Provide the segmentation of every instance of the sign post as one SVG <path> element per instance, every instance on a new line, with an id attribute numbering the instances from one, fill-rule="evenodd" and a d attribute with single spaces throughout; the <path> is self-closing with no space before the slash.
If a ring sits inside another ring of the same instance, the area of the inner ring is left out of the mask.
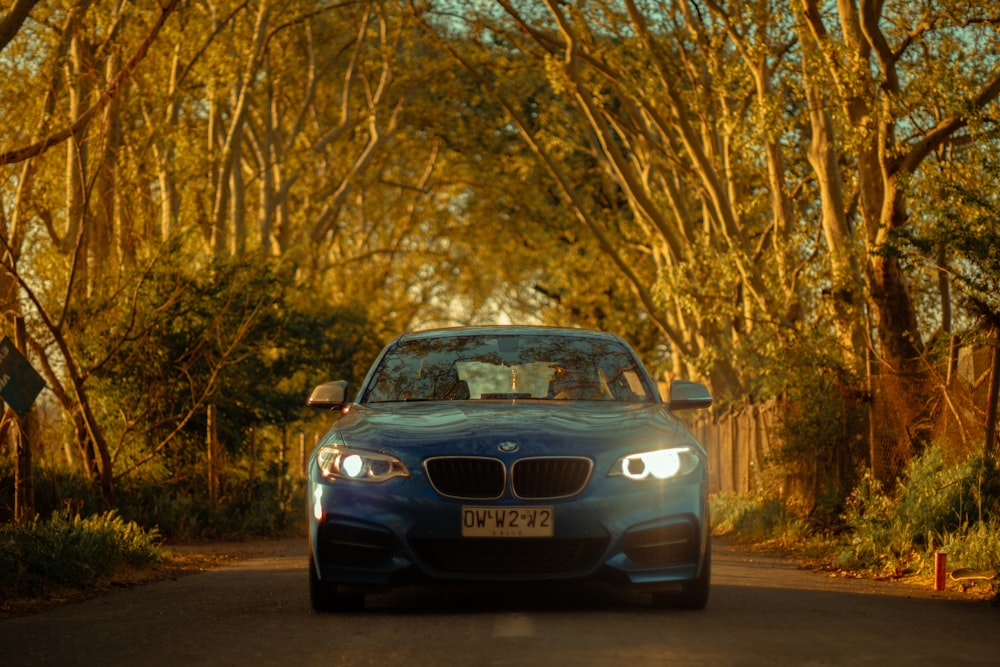
<path id="1" fill-rule="evenodd" d="M 25 524 L 34 518 L 34 499 L 30 441 L 28 437 L 28 413 L 45 382 L 20 351 L 26 348 L 27 337 L 23 318 L 19 317 L 15 320 L 15 343 L 5 336 L 0 342 L 0 397 L 16 415 L 14 421 L 16 426 L 15 445 L 17 462 L 15 476 L 14 521 Z"/>
<path id="2" fill-rule="evenodd" d="M 9 337 L 5 336 L 0 342 L 0 397 L 21 417 L 25 416 L 45 384 L 44 380 L 31 365 L 15 344 Z M 23 328 L 23 320 L 18 318 L 18 329 Z"/>

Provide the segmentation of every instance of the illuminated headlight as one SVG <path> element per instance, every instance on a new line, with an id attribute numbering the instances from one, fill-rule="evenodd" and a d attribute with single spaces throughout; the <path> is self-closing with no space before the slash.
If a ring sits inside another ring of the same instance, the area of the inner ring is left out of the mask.
<path id="1" fill-rule="evenodd" d="M 408 477 L 409 473 L 403 462 L 393 456 L 374 452 L 333 446 L 324 446 L 317 452 L 317 464 L 322 475 L 329 479 L 346 479 L 378 483 L 397 477 Z"/>
<path id="2" fill-rule="evenodd" d="M 691 472 L 697 467 L 699 459 L 696 453 L 689 447 L 656 450 L 634 454 L 623 457 L 611 468 L 610 476 L 624 476 L 633 480 L 644 480 L 648 479 L 663 480 L 682 476 Z"/>

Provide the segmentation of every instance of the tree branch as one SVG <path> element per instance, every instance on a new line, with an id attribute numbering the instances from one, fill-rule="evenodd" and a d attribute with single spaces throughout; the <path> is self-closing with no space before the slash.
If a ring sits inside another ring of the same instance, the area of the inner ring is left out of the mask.
<path id="1" fill-rule="evenodd" d="M 911 149 L 891 166 L 893 172 L 901 174 L 911 173 L 917 169 L 921 163 L 929 154 L 952 138 L 956 132 L 968 124 L 968 112 L 964 114 L 957 114 L 942 120 L 922 139 L 911 147 Z M 997 74 L 970 102 L 968 107 L 970 112 L 981 110 L 1000 97 L 1000 74 Z"/>
<path id="2" fill-rule="evenodd" d="M 0 165 L 15 164 L 41 155 L 50 148 L 71 138 L 80 136 L 85 133 L 90 123 L 98 113 L 102 111 L 120 91 L 125 81 L 145 57 L 171 13 L 176 9 L 181 0 L 167 0 L 167 5 L 163 7 L 156 22 L 133 56 L 124 66 L 95 103 L 64 129 L 48 136 L 33 144 L 0 154 Z"/>
<path id="3" fill-rule="evenodd" d="M 13 38 L 20 29 L 23 23 L 27 18 L 29 13 L 40 0 L 16 0 L 13 6 L 0 21 L 0 51 L 2 51 Z"/>

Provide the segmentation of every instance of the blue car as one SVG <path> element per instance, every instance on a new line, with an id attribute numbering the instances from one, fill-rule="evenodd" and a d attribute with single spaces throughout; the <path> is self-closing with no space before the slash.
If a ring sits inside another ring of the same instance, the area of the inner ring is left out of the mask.
<path id="1" fill-rule="evenodd" d="M 366 593 L 426 582 L 540 582 L 601 580 L 651 593 L 653 605 L 700 609 L 707 603 L 711 581 L 706 452 L 672 412 L 680 409 L 708 407 L 713 399 L 702 384 L 674 380 L 666 403 L 633 349 L 616 334 L 578 329 L 520 326 L 487 326 L 430 330 L 400 335 L 382 350 L 351 402 L 346 381 L 331 382 L 315 387 L 307 402 L 312 407 L 334 411 L 335 419 L 308 461 L 309 573 L 311 603 L 316 612 L 363 608 Z"/>

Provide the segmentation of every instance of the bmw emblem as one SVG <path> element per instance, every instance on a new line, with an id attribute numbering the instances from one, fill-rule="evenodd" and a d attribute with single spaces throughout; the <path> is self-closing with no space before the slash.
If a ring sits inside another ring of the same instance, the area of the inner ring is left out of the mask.
<path id="1" fill-rule="evenodd" d="M 516 442 L 508 441 L 499 444 L 498 448 L 500 452 L 507 453 L 513 453 L 519 450 L 519 446 Z"/>

